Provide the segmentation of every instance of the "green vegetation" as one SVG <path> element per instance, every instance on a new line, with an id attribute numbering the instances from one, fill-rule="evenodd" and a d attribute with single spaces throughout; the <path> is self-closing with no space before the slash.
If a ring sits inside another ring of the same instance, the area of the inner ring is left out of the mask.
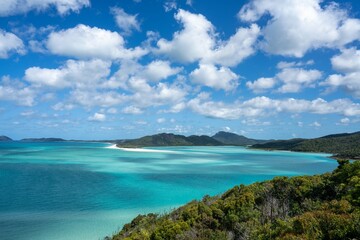
<path id="1" fill-rule="evenodd" d="M 263 144 L 256 144 L 251 147 L 256 148 L 275 150 L 286 150 L 306 152 L 316 152 L 333 153 L 335 158 L 344 159 L 360 159 L 360 132 L 354 132 L 356 133 L 344 134 L 336 134 L 314 139 L 294 139 L 288 140 L 274 141 Z"/>
<path id="2" fill-rule="evenodd" d="M 233 188 L 220 196 L 212 197 L 206 196 L 200 201 L 193 201 L 184 206 L 179 208 L 168 214 L 162 215 L 151 214 L 138 216 L 130 223 L 125 225 L 120 233 L 112 237 L 113 240 L 125 239 L 130 240 L 158 240 L 199 239 L 203 240 L 212 239 L 287 239 L 291 240 L 300 239 L 360 239 L 360 160 L 353 163 L 347 161 L 339 161 L 339 167 L 332 172 L 321 175 L 293 177 L 294 178 L 277 177 L 272 180 L 253 184 L 248 186 L 241 185 Z"/>
<path id="3" fill-rule="evenodd" d="M 162 133 L 155 135 L 142 137 L 142 138 L 131 140 L 125 140 L 117 144 L 118 147 L 140 147 L 161 146 L 219 146 L 224 144 L 208 136 L 198 136 L 194 135 L 187 137 L 180 135 Z"/>
<path id="4" fill-rule="evenodd" d="M 238 135 L 237 134 L 228 132 L 220 131 L 213 136 L 211 137 L 222 143 L 226 145 L 244 146 L 257 144 L 269 142 L 268 140 L 263 140 L 251 139 L 244 136 Z"/>

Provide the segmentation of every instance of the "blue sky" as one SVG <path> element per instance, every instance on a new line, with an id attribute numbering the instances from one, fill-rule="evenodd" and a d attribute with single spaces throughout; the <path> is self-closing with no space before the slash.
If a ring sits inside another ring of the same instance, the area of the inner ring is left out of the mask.
<path id="1" fill-rule="evenodd" d="M 360 11 L 359 1 L 283 0 L 229 0 L 225 4 L 220 1 L 181 0 L 124 0 L 120 1 L 80 0 L 2 0 L 0 11 L 0 134 L 16 139 L 31 137 L 61 137 L 67 139 L 114 139 L 133 138 L 161 132 L 170 132 L 183 135 L 200 134 L 211 135 L 222 129 L 254 138 L 271 138 L 316 137 L 333 133 L 358 131 L 360 124 Z"/>

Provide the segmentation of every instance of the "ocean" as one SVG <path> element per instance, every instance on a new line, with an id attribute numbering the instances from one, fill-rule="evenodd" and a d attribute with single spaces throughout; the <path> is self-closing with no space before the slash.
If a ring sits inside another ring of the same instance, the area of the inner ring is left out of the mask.
<path id="1" fill-rule="evenodd" d="M 318 174 L 330 171 L 336 168 L 338 162 L 329 158 L 329 154 L 301 153 L 278 151 L 270 151 L 252 150 L 241 147 L 169 147 L 121 150 L 107 143 L 68 142 L 35 143 L 27 142 L 0 142 L 0 240 L 97 240 L 111 235 L 121 229 L 122 225 L 138 215 L 151 212 L 164 213 L 194 199 L 200 199 L 205 195 L 214 195 L 219 194 L 236 185 L 271 179 L 275 176 L 289 176 Z"/>

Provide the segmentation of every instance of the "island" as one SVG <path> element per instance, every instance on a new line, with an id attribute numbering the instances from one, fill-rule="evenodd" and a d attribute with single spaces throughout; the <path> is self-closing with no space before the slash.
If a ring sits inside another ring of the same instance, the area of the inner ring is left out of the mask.
<path id="1" fill-rule="evenodd" d="M 215 139 L 205 135 L 199 136 L 193 135 L 188 137 L 181 135 L 177 135 L 170 133 L 162 133 L 143 137 L 137 139 L 120 141 L 116 145 L 121 148 L 126 148 L 149 147 L 153 147 L 174 146 L 221 146 L 225 144 Z"/>
<path id="2" fill-rule="evenodd" d="M 355 132 L 353 133 L 348 133 L 334 134 L 312 139 L 296 139 L 284 140 L 272 141 L 265 143 L 252 145 L 251 147 L 254 148 L 270 150 L 283 150 L 303 152 L 314 152 L 329 153 L 334 154 L 333 157 L 340 159 L 360 159 L 360 132 Z"/>
<path id="3" fill-rule="evenodd" d="M 211 137 L 204 135 L 198 136 L 194 135 L 186 137 L 186 136 L 169 133 L 163 133 L 152 135 L 130 140 L 120 140 L 116 141 L 117 147 L 122 148 L 160 147 L 169 146 L 244 146 L 256 149 L 271 150 L 282 150 L 304 152 L 327 153 L 333 154 L 333 157 L 337 159 L 360 159 L 360 132 L 348 133 L 334 134 L 312 139 L 306 139 L 300 138 L 285 140 L 261 140 L 248 138 L 244 136 L 228 132 L 220 131 Z"/>
<path id="4" fill-rule="evenodd" d="M 6 136 L 2 135 L 1 137 L 0 135 L 0 142 L 5 142 L 14 141 L 12 139 Z"/>
<path id="5" fill-rule="evenodd" d="M 23 138 L 25 139 L 21 139 L 20 141 L 29 142 L 62 142 L 67 141 L 61 138 Z"/>

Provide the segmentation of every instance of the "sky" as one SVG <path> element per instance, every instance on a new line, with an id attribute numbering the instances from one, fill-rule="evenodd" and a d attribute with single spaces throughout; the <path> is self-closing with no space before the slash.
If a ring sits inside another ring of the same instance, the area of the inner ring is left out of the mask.
<path id="1" fill-rule="evenodd" d="M 208 0 L 45 0 L 1 0 L 0 7 L 0 134 L 16 139 L 35 137 L 59 137 L 67 139 L 99 140 L 104 139 L 126 139 L 164 132 L 186 135 L 212 135 L 219 131 L 228 131 L 258 139 L 284 139 L 300 137 L 309 138 L 336 133 L 358 131 L 360 126 L 360 2 L 355 0 L 332 1 L 324 0 L 235 0 L 222 1 Z"/>

